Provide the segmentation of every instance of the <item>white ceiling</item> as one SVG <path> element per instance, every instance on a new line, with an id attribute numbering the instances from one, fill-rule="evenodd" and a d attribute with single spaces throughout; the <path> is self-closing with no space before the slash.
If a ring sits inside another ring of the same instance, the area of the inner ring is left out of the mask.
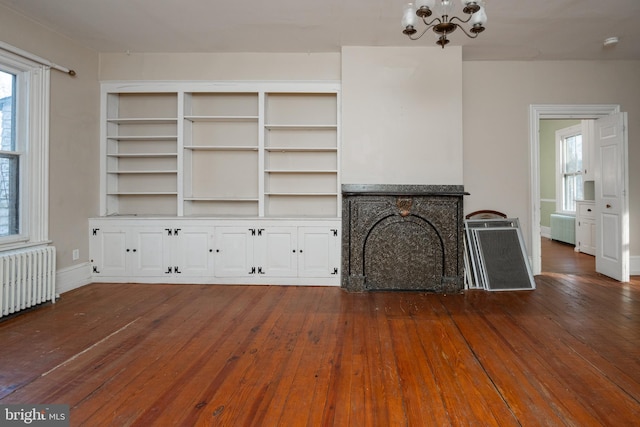
<path id="1" fill-rule="evenodd" d="M 342 46 L 435 46 L 436 35 L 429 33 L 417 41 L 410 41 L 401 32 L 400 22 L 404 0 L 274 0 L 268 1 L 242 0 L 0 0 L 0 5 L 4 5 L 98 52 L 339 52 Z M 459 31 L 451 36 L 451 45 L 462 45 L 464 60 L 640 59 L 640 0 L 485 0 L 488 19 L 487 30 L 474 40 L 468 39 Z M 621 42 L 613 47 L 603 47 L 604 38 L 618 36 Z M 459 0 L 454 1 L 459 12 Z"/>

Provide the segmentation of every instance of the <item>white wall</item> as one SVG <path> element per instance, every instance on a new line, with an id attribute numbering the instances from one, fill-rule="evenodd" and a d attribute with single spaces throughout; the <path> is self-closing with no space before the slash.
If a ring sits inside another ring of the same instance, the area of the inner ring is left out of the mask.
<path id="1" fill-rule="evenodd" d="M 360 184 L 463 184 L 462 141 L 462 69 L 461 48 L 455 47 L 444 49 L 433 47 L 405 48 L 371 47 L 344 47 L 342 51 L 342 182 Z"/>
<path id="2" fill-rule="evenodd" d="M 640 163 L 640 61 L 549 61 L 543 62 L 463 62 L 464 150 L 464 188 L 472 194 L 465 198 L 465 210 L 495 209 L 520 218 L 527 242 L 531 233 L 529 130 L 529 109 L 531 104 L 619 104 L 629 117 L 629 179 L 631 256 L 640 257 L 640 170 L 634 166 Z"/>

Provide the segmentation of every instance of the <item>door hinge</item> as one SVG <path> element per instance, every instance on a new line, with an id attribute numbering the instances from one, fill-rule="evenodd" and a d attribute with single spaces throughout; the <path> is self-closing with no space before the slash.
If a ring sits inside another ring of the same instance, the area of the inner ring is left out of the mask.
<path id="1" fill-rule="evenodd" d="M 93 266 L 93 273 L 99 274 L 100 272 L 98 270 L 97 266 Z"/>
<path id="2" fill-rule="evenodd" d="M 256 270 L 255 266 L 254 268 L 253 266 L 250 271 L 249 270 L 248 274 L 255 274 Z"/>
<path id="3" fill-rule="evenodd" d="M 96 228 L 92 229 L 92 235 L 96 236 L 97 235 L 97 231 L 99 231 L 99 228 Z"/>
<path id="4" fill-rule="evenodd" d="M 179 231 L 181 231 L 181 229 L 179 228 L 172 230 L 174 231 L 174 235 L 177 236 L 179 235 Z"/>
<path id="5" fill-rule="evenodd" d="M 170 236 L 172 235 L 172 230 L 169 228 L 164 229 L 167 231 L 167 235 Z"/>
<path id="6" fill-rule="evenodd" d="M 255 236 L 256 234 L 256 229 L 249 229 L 249 232 L 250 230 L 252 236 Z"/>
<path id="7" fill-rule="evenodd" d="M 333 236 L 337 237 L 338 233 L 338 230 L 336 229 L 331 229 L 332 233 L 333 231 Z"/>
<path id="8" fill-rule="evenodd" d="M 338 268 L 336 267 L 331 274 L 333 275 L 337 275 L 338 273 Z"/>
<path id="9" fill-rule="evenodd" d="M 262 269 L 262 267 L 258 267 L 258 271 L 257 269 L 258 274 L 265 274 L 265 273 Z"/>
<path id="10" fill-rule="evenodd" d="M 257 230 L 258 232 L 258 236 L 262 236 L 262 231 L 263 233 L 264 229 L 259 229 Z"/>

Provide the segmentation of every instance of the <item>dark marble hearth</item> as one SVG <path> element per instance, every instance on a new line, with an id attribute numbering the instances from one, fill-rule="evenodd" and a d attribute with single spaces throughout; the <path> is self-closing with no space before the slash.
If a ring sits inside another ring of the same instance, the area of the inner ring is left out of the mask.
<path id="1" fill-rule="evenodd" d="M 343 201 L 342 216 L 342 287 L 349 291 L 358 292 L 373 290 L 407 290 L 446 293 L 460 292 L 463 288 L 463 198 L 465 194 L 463 186 L 453 185 L 360 185 L 348 184 L 342 186 Z"/>

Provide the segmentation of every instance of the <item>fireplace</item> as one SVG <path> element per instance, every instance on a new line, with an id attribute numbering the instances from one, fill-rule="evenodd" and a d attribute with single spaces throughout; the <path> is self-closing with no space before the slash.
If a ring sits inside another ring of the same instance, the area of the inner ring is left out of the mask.
<path id="1" fill-rule="evenodd" d="M 368 185 L 346 184 L 342 186 L 343 203 L 342 208 L 342 287 L 348 291 L 357 292 L 380 290 L 424 291 L 440 293 L 455 293 L 463 290 L 463 197 L 466 193 L 462 185 Z"/>

